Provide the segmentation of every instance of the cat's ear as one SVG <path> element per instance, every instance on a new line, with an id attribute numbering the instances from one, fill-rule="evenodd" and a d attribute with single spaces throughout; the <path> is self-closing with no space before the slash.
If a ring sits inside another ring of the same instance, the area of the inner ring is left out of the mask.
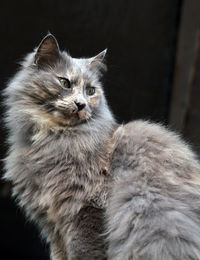
<path id="1" fill-rule="evenodd" d="M 107 49 L 104 50 L 97 55 L 91 58 L 91 64 L 97 62 L 104 62 L 107 51 Z"/>
<path id="2" fill-rule="evenodd" d="M 104 69 L 105 71 L 106 67 L 105 62 L 105 58 L 107 51 L 107 49 L 105 49 L 105 50 L 101 52 L 97 55 L 89 59 L 89 66 L 90 64 L 91 68 L 98 69 Z"/>
<path id="3" fill-rule="evenodd" d="M 56 39 L 52 34 L 48 34 L 41 42 L 39 45 L 39 46 L 36 51 L 34 62 L 34 63 L 40 67 L 43 66 L 47 65 L 51 65 L 56 62 L 60 55 L 60 52 L 58 44 Z"/>

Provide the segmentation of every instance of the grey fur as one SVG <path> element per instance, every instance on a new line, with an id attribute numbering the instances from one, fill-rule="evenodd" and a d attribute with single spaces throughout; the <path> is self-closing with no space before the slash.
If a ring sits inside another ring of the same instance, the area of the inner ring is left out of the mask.
<path id="1" fill-rule="evenodd" d="M 45 238 L 51 243 L 51 256 L 52 260 L 61 259 L 105 259 L 105 244 L 103 234 L 103 219 L 107 189 L 107 184 L 109 176 L 106 172 L 108 162 L 106 147 L 115 123 L 106 103 L 100 81 L 100 71 L 103 67 L 99 59 L 73 59 L 65 52 L 60 53 L 60 58 L 55 62 L 47 53 L 47 63 L 40 52 L 39 67 L 35 62 L 37 51 L 27 56 L 20 70 L 11 81 L 5 91 L 7 111 L 6 122 L 10 132 L 9 137 L 10 148 L 5 165 L 6 172 L 4 178 L 14 183 L 13 195 L 17 197 L 20 206 L 24 208 L 28 217 L 38 223 Z M 82 110 L 88 117 L 85 123 L 78 119 L 78 111 L 73 112 L 76 107 L 74 102 L 78 98 L 86 101 L 86 107 Z M 74 85 L 72 89 L 63 90 L 54 74 L 69 78 Z M 96 96 L 90 98 L 85 96 L 85 87 L 89 84 L 96 87 Z M 66 110 L 56 105 L 59 103 L 67 103 Z M 52 40 L 51 36 L 47 36 L 44 41 Z"/>
<path id="2" fill-rule="evenodd" d="M 159 125 L 141 121 L 135 121 L 118 128 L 113 137 L 113 142 L 115 146 L 111 161 L 111 171 L 113 178 L 112 188 L 107 209 L 108 227 L 108 238 L 109 244 L 108 255 L 108 259 L 113 260 L 127 260 L 131 259 L 138 260 L 195 260 L 200 259 L 200 165 L 195 156 L 190 149 L 178 136 Z"/>
<path id="3" fill-rule="evenodd" d="M 200 260 L 200 168 L 199 163 L 192 151 L 180 138 L 163 127 L 159 125 L 143 121 L 136 121 L 123 126 L 118 126 L 115 122 L 106 102 L 100 80 L 102 70 L 106 68 L 103 62 L 105 51 L 91 59 L 74 59 L 65 52 L 61 52 L 55 38 L 49 34 L 41 43 L 38 49 L 27 56 L 20 70 L 11 81 L 4 93 L 7 110 L 5 119 L 9 132 L 8 140 L 10 147 L 5 163 L 5 173 L 4 178 L 11 181 L 14 185 L 13 194 L 17 199 L 20 206 L 25 209 L 28 218 L 34 221 L 39 225 L 42 235 L 51 245 L 51 260 L 102 259 L 131 260 Z M 73 87 L 65 90 L 59 85 L 58 77 L 65 77 L 69 79 Z M 86 96 L 85 90 L 88 86 L 95 86 L 95 96 Z M 84 102 L 85 106 L 80 112 L 74 103 L 78 101 Z"/>

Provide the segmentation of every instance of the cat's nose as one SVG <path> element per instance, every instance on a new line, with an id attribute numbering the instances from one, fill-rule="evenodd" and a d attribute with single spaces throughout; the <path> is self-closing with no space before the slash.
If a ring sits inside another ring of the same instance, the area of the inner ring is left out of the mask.
<path id="1" fill-rule="evenodd" d="M 75 100 L 75 103 L 78 109 L 79 112 L 81 110 L 87 105 L 83 102 L 76 102 Z"/>

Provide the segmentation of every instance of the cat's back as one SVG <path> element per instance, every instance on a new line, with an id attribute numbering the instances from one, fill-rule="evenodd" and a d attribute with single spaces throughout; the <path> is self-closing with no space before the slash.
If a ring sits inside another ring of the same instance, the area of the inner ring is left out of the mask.
<path id="1" fill-rule="evenodd" d="M 109 206 L 107 212 L 108 220 L 109 242 L 109 259 L 162 260 L 200 259 L 200 165 L 195 155 L 188 146 L 178 136 L 161 125 L 139 120 L 120 126 L 115 132 L 113 136 L 113 153 L 111 159 L 111 172 L 113 179 L 113 183 L 109 201 Z"/>
<path id="2" fill-rule="evenodd" d="M 196 155 L 191 149 L 179 136 L 162 125 L 141 120 L 137 120 L 124 125 L 119 126 L 114 133 L 112 142 L 114 147 L 112 155 L 111 164 L 111 168 L 121 167 L 124 169 L 134 169 L 143 165 L 142 169 L 150 175 L 151 171 L 159 177 L 160 175 L 166 176 L 166 173 L 164 174 L 163 170 L 176 169 L 174 176 L 189 179 L 200 177 L 200 165 Z M 154 171 L 156 167 L 158 167 L 156 174 Z M 167 174 L 168 178 L 170 174 Z"/>

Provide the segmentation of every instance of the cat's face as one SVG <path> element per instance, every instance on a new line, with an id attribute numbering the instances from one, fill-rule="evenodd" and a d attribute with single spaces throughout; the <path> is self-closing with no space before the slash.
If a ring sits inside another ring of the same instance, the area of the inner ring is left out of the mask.
<path id="1" fill-rule="evenodd" d="M 75 59 L 71 57 L 65 52 L 60 51 L 56 40 L 52 35 L 48 35 L 43 40 L 34 54 L 32 64 L 28 63 L 29 64 L 24 63 L 24 67 L 26 71 L 26 75 L 23 79 L 23 86 L 17 91 L 20 102 L 24 103 L 25 110 L 41 124 L 44 122 L 50 126 L 69 127 L 85 124 L 96 118 L 103 108 L 105 101 L 102 88 L 99 80 L 102 68 L 104 68 L 103 62 L 105 51 L 94 57 L 89 59 Z"/>

